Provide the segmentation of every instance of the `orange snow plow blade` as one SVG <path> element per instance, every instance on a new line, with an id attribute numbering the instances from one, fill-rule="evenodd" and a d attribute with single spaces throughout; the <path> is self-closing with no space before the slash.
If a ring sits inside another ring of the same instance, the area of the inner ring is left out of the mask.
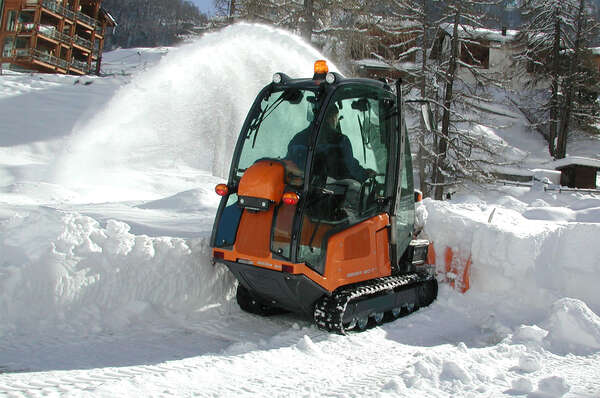
<path id="1" fill-rule="evenodd" d="M 444 267 L 445 281 L 449 283 L 453 288 L 463 293 L 469 290 L 470 286 L 470 274 L 472 259 L 471 254 L 465 255 L 459 251 L 453 251 L 451 247 L 446 247 L 444 254 Z M 427 262 L 430 264 L 437 264 L 436 259 L 436 253 L 432 242 L 429 249 Z"/>

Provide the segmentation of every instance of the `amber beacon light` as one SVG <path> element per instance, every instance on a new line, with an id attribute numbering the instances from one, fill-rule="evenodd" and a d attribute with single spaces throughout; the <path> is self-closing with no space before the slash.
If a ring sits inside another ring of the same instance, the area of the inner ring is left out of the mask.
<path id="1" fill-rule="evenodd" d="M 314 74 L 317 75 L 324 75 L 328 73 L 328 66 L 326 61 L 324 60 L 317 60 L 314 65 Z"/>

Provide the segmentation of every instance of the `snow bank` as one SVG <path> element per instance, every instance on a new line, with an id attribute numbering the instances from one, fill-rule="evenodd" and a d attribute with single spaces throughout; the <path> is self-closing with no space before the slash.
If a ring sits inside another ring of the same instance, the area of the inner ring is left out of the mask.
<path id="1" fill-rule="evenodd" d="M 549 319 L 545 322 L 545 326 L 548 330 L 546 341 L 554 352 L 566 353 L 587 354 L 600 350 L 600 317 L 590 310 L 584 302 L 575 299 L 565 298 L 557 301 L 553 304 L 551 313 Z"/>
<path id="2" fill-rule="evenodd" d="M 153 238 L 130 234 L 128 224 L 110 220 L 104 227 L 92 218 L 73 213 L 66 213 L 48 209 L 40 209 L 35 211 L 21 212 L 0 222 L 0 320 L 0 335 L 11 333 L 37 333 L 51 327 L 69 327 L 81 333 L 135 327 L 165 317 L 173 321 L 190 316 L 208 305 L 222 303 L 230 296 L 233 283 L 229 273 L 221 267 L 213 267 L 208 260 L 209 249 L 205 239 L 188 241 L 176 238 Z"/>
<path id="3" fill-rule="evenodd" d="M 426 209 L 425 233 L 435 243 L 438 264 L 443 264 L 443 247 L 449 247 L 466 257 L 472 256 L 471 280 L 471 292 L 496 296 L 498 301 L 506 300 L 505 306 L 512 307 L 546 309 L 549 304 L 562 297 L 570 297 L 582 300 L 596 313 L 600 313 L 600 297 L 597 293 L 597 286 L 600 273 L 600 224 L 575 222 L 530 220 L 519 213 L 518 207 L 513 204 L 512 208 L 491 206 L 480 200 L 472 198 L 460 204 L 427 200 L 423 202 Z M 558 219 L 564 220 L 564 215 Z"/>

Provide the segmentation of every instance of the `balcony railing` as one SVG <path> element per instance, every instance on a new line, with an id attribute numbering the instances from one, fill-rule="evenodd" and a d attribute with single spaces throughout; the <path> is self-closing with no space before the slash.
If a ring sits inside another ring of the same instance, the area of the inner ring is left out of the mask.
<path id="1" fill-rule="evenodd" d="M 54 26 L 49 26 L 41 25 L 37 28 L 40 34 L 45 36 L 56 40 L 62 42 L 69 43 L 71 39 L 70 36 L 64 34 L 58 31 Z"/>
<path id="2" fill-rule="evenodd" d="M 14 50 L 16 58 L 25 57 L 30 57 L 31 55 L 31 50 L 29 49 L 16 49 Z"/>
<path id="3" fill-rule="evenodd" d="M 77 15 L 77 19 L 85 23 L 94 28 L 96 27 L 96 25 L 97 21 L 93 18 L 85 14 L 78 12 Z"/>
<path id="4" fill-rule="evenodd" d="M 18 26 L 17 31 L 20 33 L 26 33 L 31 32 L 35 29 L 36 25 L 35 23 L 19 23 Z"/>
<path id="5" fill-rule="evenodd" d="M 67 61 L 40 50 L 36 49 L 27 48 L 25 49 L 13 49 L 10 53 L 6 52 L 2 55 L 6 57 L 23 58 L 31 58 L 62 69 L 66 70 L 72 67 L 85 73 L 89 73 L 90 67 L 84 62 L 74 59 L 70 63 Z"/>
<path id="6" fill-rule="evenodd" d="M 76 43 L 81 46 L 86 48 L 87 49 L 92 49 L 92 42 L 77 35 L 75 35 L 73 39 L 75 43 Z"/>
<path id="7" fill-rule="evenodd" d="M 42 0 L 41 3 L 45 8 L 54 12 L 61 15 L 64 15 L 64 8 L 55 1 L 47 0 Z M 28 4 L 29 4 L 33 2 L 28 2 Z"/>
<path id="8" fill-rule="evenodd" d="M 79 61 L 80 60 L 73 59 L 71 63 L 71 66 L 76 69 L 83 71 L 84 73 L 88 73 L 89 71 L 89 67 L 87 63 Z"/>
<path id="9" fill-rule="evenodd" d="M 46 8 L 58 14 L 66 17 L 73 20 L 77 19 L 93 27 L 93 28 L 97 28 L 97 20 L 83 13 L 70 10 L 60 5 L 54 1 L 50 0 L 27 0 L 27 5 L 31 5 L 42 4 Z"/>
<path id="10" fill-rule="evenodd" d="M 69 65 L 67 61 L 44 52 L 37 49 L 32 49 L 31 52 L 33 58 L 40 61 L 65 69 L 67 69 Z"/>
<path id="11" fill-rule="evenodd" d="M 65 43 L 70 44 L 71 42 L 71 37 L 57 30 L 55 26 L 49 25 L 37 25 L 33 23 L 28 23 L 24 24 L 21 24 L 18 29 L 18 33 L 25 34 L 30 34 L 37 30 L 39 34 L 52 39 Z M 91 41 L 89 45 L 91 49 Z"/>
<path id="12" fill-rule="evenodd" d="M 61 32 L 56 29 L 56 27 L 49 25 L 40 25 L 36 28 L 40 34 L 44 36 L 67 44 L 71 44 L 71 40 L 81 46 L 89 50 L 93 49 L 98 50 L 99 46 L 98 41 L 94 48 L 92 41 L 86 39 L 80 36 L 76 35 L 72 37 Z M 20 26 L 18 30 L 19 33 L 31 33 L 35 31 L 36 25 L 32 23 L 27 23 Z"/>

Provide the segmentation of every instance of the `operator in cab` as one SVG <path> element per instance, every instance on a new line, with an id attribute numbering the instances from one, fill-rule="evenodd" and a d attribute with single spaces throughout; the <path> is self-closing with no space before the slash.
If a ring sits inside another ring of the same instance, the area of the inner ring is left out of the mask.
<path id="1" fill-rule="evenodd" d="M 361 183 L 376 173 L 372 170 L 363 168 L 354 157 L 351 143 L 347 136 L 342 133 L 339 122 L 339 109 L 334 102 L 329 107 L 319 134 L 316 149 L 314 169 L 316 173 L 322 174 L 337 180 L 352 179 Z M 308 127 L 295 135 L 289 144 L 286 157 L 288 172 L 296 176 L 302 175 L 306 165 L 307 151 L 312 128 Z"/>

